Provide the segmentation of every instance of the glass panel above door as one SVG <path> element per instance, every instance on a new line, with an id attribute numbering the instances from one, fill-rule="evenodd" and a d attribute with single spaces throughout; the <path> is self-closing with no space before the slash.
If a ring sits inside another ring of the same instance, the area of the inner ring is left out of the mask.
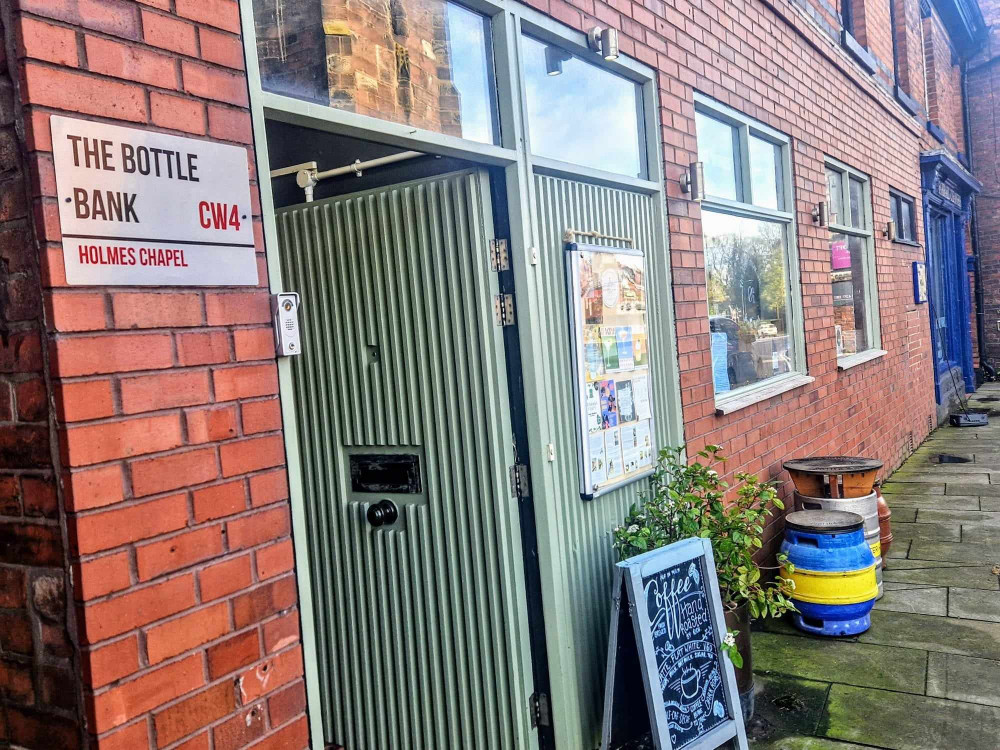
<path id="1" fill-rule="evenodd" d="M 253 0 L 261 85 L 265 91 L 483 143 L 496 143 L 498 133 L 489 19 L 458 4 L 441 0 L 392 0 L 382 3 L 350 3 L 345 0 Z"/>
<path id="2" fill-rule="evenodd" d="M 639 84 L 575 56 L 559 47 L 525 36 L 523 40 L 525 90 L 528 132 L 531 152 L 535 155 L 614 173 L 643 178 L 647 173 L 644 156 L 641 111 L 641 88 Z"/>

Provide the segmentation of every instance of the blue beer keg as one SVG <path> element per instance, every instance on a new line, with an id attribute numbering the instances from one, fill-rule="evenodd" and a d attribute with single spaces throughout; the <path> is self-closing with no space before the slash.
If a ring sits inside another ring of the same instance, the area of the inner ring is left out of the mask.
<path id="1" fill-rule="evenodd" d="M 844 511 L 806 510 L 787 514 L 785 521 L 785 537 L 780 550 L 786 554 L 794 572 L 790 573 L 784 568 L 781 574 L 795 581 L 795 590 L 791 597 L 799 612 L 794 617 L 794 624 L 803 631 L 828 636 L 856 635 L 865 631 L 871 626 L 870 613 L 878 593 L 875 571 L 875 558 L 864 536 L 864 518 L 858 514 Z"/>

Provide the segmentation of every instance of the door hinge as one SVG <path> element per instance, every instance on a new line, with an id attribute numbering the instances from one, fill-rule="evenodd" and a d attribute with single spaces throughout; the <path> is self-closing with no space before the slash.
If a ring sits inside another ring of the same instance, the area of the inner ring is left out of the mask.
<path id="1" fill-rule="evenodd" d="M 494 312 L 496 325 L 501 326 L 510 326 L 514 324 L 514 299 L 512 294 L 500 294 L 494 296 Z"/>
<path id="2" fill-rule="evenodd" d="M 549 701 L 548 695 L 544 693 L 535 693 L 530 696 L 531 723 L 533 728 L 540 726 L 551 727 L 551 721 Z"/>
<path id="3" fill-rule="evenodd" d="M 525 498 L 529 496 L 527 466 L 523 464 L 515 464 L 509 467 L 510 485 L 511 492 L 514 497 L 520 499 Z"/>
<path id="4" fill-rule="evenodd" d="M 489 250 L 491 266 L 492 270 L 496 272 L 509 270 L 510 267 L 509 262 L 508 243 L 506 239 L 491 239 L 489 242 Z"/>

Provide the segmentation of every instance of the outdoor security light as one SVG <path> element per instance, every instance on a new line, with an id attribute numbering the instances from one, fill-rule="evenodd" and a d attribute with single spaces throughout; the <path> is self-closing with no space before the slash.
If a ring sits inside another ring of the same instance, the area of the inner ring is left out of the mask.
<path id="1" fill-rule="evenodd" d="M 705 196 L 704 189 L 704 178 L 703 163 L 699 161 L 690 164 L 688 169 L 680 176 L 680 185 L 683 192 L 689 194 L 692 200 L 697 201 L 703 200 Z"/>
<path id="2" fill-rule="evenodd" d="M 558 75 L 563 72 L 562 67 L 563 62 L 569 61 L 572 57 L 570 53 L 556 46 L 549 45 L 545 47 L 545 63 L 547 75 L 552 76 Z"/>
<path id="3" fill-rule="evenodd" d="M 588 32 L 588 45 L 595 52 L 599 53 L 607 60 L 613 60 L 618 58 L 619 52 L 618 31 L 612 28 L 595 26 Z"/>
<path id="4" fill-rule="evenodd" d="M 891 240 L 896 238 L 896 228 L 894 220 L 889 220 L 886 225 L 884 232 L 885 237 Z"/>
<path id="5" fill-rule="evenodd" d="M 820 201 L 812 211 L 812 217 L 814 222 L 820 226 L 827 226 L 828 222 L 827 206 L 825 201 Z"/>

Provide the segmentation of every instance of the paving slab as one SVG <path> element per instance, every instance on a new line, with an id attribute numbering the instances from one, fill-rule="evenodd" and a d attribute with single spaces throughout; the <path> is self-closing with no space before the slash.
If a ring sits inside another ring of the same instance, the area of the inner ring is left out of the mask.
<path id="1" fill-rule="evenodd" d="M 926 654 L 922 651 L 885 645 L 868 645 L 800 635 L 786 635 L 774 633 L 755 633 L 752 638 L 754 670 L 801 678 L 924 694 L 926 678 Z"/>
<path id="2" fill-rule="evenodd" d="M 872 627 L 858 637 L 859 643 L 903 646 L 910 649 L 918 649 L 1000 660 L 1000 623 L 960 619 L 920 614 L 875 610 L 871 612 Z"/>
<path id="3" fill-rule="evenodd" d="M 987 544 L 995 546 L 1000 551 L 1000 526 L 990 525 L 971 525 L 963 524 L 962 529 L 962 541 L 971 544 Z"/>
<path id="4" fill-rule="evenodd" d="M 962 526 L 958 523 L 892 523 L 894 541 L 913 540 L 932 540 L 958 542 L 962 540 L 961 532 Z"/>
<path id="5" fill-rule="evenodd" d="M 1000 622 L 1000 590 L 992 592 L 967 588 L 953 587 L 948 589 L 948 616 L 959 618 L 975 619 L 996 622 Z M 994 686 L 1000 694 L 1000 681 Z"/>
<path id="6" fill-rule="evenodd" d="M 943 616 L 948 614 L 948 589 L 944 587 L 910 587 L 900 590 L 889 589 L 884 591 L 883 597 L 875 602 L 874 609 L 879 610 Z"/>
<path id="7" fill-rule="evenodd" d="M 945 589 L 948 587 L 940 586 L 932 586 L 925 584 L 915 584 L 901 583 L 890 581 L 883 581 L 883 585 L 884 591 L 901 591 L 913 589 L 917 589 L 940 588 Z"/>
<path id="8" fill-rule="evenodd" d="M 893 750 L 997 750 L 997 727 L 1000 722 L 1000 708 L 950 700 L 834 684 L 831 688 L 826 714 L 821 721 L 818 734 L 832 738 Z"/>
<path id="9" fill-rule="evenodd" d="M 1000 497 L 1000 484 L 987 485 L 965 482 L 949 482 L 946 483 L 946 495 L 951 495 L 988 497 Z"/>
<path id="10" fill-rule="evenodd" d="M 910 559 L 941 560 L 974 564 L 991 565 L 1000 561 L 1000 549 L 996 545 L 931 541 L 916 539 L 911 544 L 908 556 Z"/>
<path id="11" fill-rule="evenodd" d="M 928 662 L 927 695 L 1000 707 L 1000 661 L 934 652 L 930 652 Z"/>
<path id="12" fill-rule="evenodd" d="M 885 495 L 907 493 L 912 493 L 928 495 L 945 495 L 945 483 L 934 483 L 894 482 L 890 481 L 882 485 L 881 490 Z"/>
<path id="13" fill-rule="evenodd" d="M 953 586 L 979 589 L 989 591 L 999 591 L 1000 587 L 997 576 L 992 574 L 989 566 L 961 566 L 951 565 L 947 567 L 930 568 L 898 569 L 894 567 L 895 561 L 890 560 L 890 565 L 883 570 L 883 581 L 889 582 L 912 583 L 939 586 Z M 924 561 L 909 561 L 923 563 Z"/>
<path id="14" fill-rule="evenodd" d="M 963 510 L 948 508 L 919 508 L 917 514 L 916 523 L 924 523 L 957 522 L 963 524 L 986 524 L 1000 526 L 1000 512 L 988 512 L 972 510 Z"/>
<path id="15" fill-rule="evenodd" d="M 930 561 L 889 558 L 892 562 L 887 564 L 883 570 L 898 570 L 921 569 L 952 567 L 964 567 L 963 563 L 950 562 L 946 561 Z"/>
<path id="16" fill-rule="evenodd" d="M 894 494 L 886 494 L 885 498 L 894 515 L 898 508 L 921 508 L 925 507 L 945 509 L 968 510 L 980 510 L 981 505 L 979 496 L 948 496 L 940 494 L 934 495 L 901 492 Z"/>
<path id="17" fill-rule="evenodd" d="M 898 471 L 892 475 L 891 479 L 893 483 L 899 482 L 904 483 L 938 483 L 943 482 L 948 483 L 955 482 L 971 484 L 990 484 L 990 478 L 988 470 L 980 469 L 975 472 L 953 472 L 937 471 L 928 469 L 916 471 Z"/>
<path id="18" fill-rule="evenodd" d="M 799 735 L 793 735 L 772 740 L 750 741 L 750 747 L 761 750 L 871 750 L 871 746 L 864 746 L 822 738 Z"/>
<path id="19" fill-rule="evenodd" d="M 782 750 L 787 747 L 812 747 L 808 745 L 788 745 L 787 741 L 792 737 L 806 738 L 814 732 L 823 713 L 831 683 L 799 679 L 773 674 L 762 674 L 758 672 L 755 676 L 755 715 L 747 729 L 748 737 L 755 748 L 770 750 Z"/>
<path id="20" fill-rule="evenodd" d="M 894 504 L 890 509 L 892 514 L 891 519 L 891 523 L 910 523 L 915 522 L 918 508 L 914 507 L 903 507 Z"/>
<path id="21" fill-rule="evenodd" d="M 911 542 L 908 540 L 899 540 L 898 542 L 894 541 L 889 552 L 885 555 L 885 559 L 907 558 Z"/>
<path id="22" fill-rule="evenodd" d="M 991 511 L 993 512 L 1000 511 L 1000 498 L 992 497 L 984 497 L 980 499 L 981 511 Z"/>

